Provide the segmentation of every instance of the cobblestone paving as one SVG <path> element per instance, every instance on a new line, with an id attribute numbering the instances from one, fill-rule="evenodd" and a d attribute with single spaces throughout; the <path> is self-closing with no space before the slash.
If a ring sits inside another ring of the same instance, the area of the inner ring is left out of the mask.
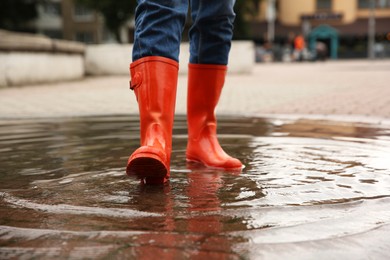
<path id="1" fill-rule="evenodd" d="M 390 86 L 388 82 L 390 69 L 390 60 L 368 61 L 361 60 L 357 61 L 329 61 L 324 63 L 264 64 L 259 64 L 254 67 L 252 74 L 244 75 L 229 75 L 217 110 L 218 114 L 250 115 L 291 114 L 304 116 L 323 115 L 375 117 L 390 119 Z M 125 114 L 134 114 L 138 111 L 134 94 L 128 89 L 128 76 L 116 76 L 114 77 L 88 77 L 80 81 L 66 82 L 0 89 L 0 119 L 23 118 L 70 117 L 79 116 Z M 186 114 L 186 75 L 180 75 L 179 81 L 176 110 L 176 114 Z"/>

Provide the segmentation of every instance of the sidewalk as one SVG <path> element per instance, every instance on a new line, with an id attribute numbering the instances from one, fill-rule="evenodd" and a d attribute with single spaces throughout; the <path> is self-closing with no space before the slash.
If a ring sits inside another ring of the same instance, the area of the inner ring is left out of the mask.
<path id="1" fill-rule="evenodd" d="M 389 82 L 390 60 L 369 61 L 359 60 L 357 61 L 329 61 L 324 63 L 264 64 L 257 64 L 251 75 L 229 75 L 217 110 L 217 114 L 264 116 L 273 115 L 297 115 L 305 117 L 316 116 L 322 116 L 361 117 L 390 119 L 390 86 Z M 67 117 L 101 115 L 116 115 L 135 114 L 138 110 L 134 94 L 128 89 L 128 76 L 117 76 L 115 77 L 88 77 L 81 81 L 0 89 L 0 119 Z M 176 114 L 185 114 L 186 109 L 186 76 L 180 76 L 177 97 Z"/>

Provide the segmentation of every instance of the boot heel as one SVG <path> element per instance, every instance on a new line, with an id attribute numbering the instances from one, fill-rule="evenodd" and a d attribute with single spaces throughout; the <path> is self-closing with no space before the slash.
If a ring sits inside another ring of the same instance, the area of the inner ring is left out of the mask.
<path id="1" fill-rule="evenodd" d="M 140 153 L 133 157 L 128 164 L 126 171 L 128 176 L 135 176 L 141 180 L 147 179 L 151 182 L 159 180 L 163 180 L 167 174 L 168 170 L 162 161 L 157 155 L 149 153 Z"/>

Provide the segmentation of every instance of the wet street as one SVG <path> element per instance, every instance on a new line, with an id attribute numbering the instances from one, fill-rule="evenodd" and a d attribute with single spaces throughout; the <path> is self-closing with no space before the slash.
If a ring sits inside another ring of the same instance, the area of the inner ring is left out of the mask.
<path id="1" fill-rule="evenodd" d="M 160 259 L 286 259 L 388 259 L 390 250 L 390 125 L 378 124 L 284 118 L 219 117 L 220 142 L 227 152 L 241 160 L 246 166 L 242 173 L 213 170 L 185 162 L 186 134 L 186 122 L 183 116 L 176 117 L 174 132 L 170 182 L 163 186 L 145 186 L 125 175 L 125 167 L 128 157 L 138 146 L 139 125 L 137 116 L 106 116 L 29 120 L 1 120 L 0 126 L 0 259 L 75 259 L 96 258 L 119 259 L 153 259 L 158 255 Z"/>

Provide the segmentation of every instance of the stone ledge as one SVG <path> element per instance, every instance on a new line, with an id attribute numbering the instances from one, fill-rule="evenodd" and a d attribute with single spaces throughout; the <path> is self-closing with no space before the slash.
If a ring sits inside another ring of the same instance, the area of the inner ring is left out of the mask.
<path id="1" fill-rule="evenodd" d="M 54 40 L 44 36 L 37 36 L 32 34 L 22 33 L 18 33 L 2 30 L 0 30 L 0 52 L 11 52 L 15 51 L 22 52 L 20 51 L 35 52 L 62 53 L 81 54 L 85 54 L 85 45 L 81 43 L 74 42 L 62 40 Z"/>
<path id="2" fill-rule="evenodd" d="M 129 75 L 129 65 L 131 62 L 131 57 L 133 45 L 129 44 L 122 45 L 114 44 L 106 44 L 102 45 L 88 45 L 85 54 L 86 73 L 90 75 L 94 75 L 98 76 L 103 75 Z M 251 73 L 255 63 L 255 51 L 254 44 L 250 41 L 233 41 L 229 61 L 229 73 L 236 74 L 244 74 Z M 179 59 L 180 61 L 180 73 L 183 74 L 187 73 L 188 69 L 189 55 L 189 43 L 182 43 Z"/>
<path id="3" fill-rule="evenodd" d="M 82 55 L 60 53 L 54 55 L 49 53 L 31 52 L 13 52 L 8 53 L 0 52 L 0 87 L 4 87 L 35 84 L 42 83 L 55 82 L 80 79 L 84 76 L 84 60 Z"/>
<path id="4" fill-rule="evenodd" d="M 84 63 L 85 45 L 80 43 L 61 40 L 53 40 L 47 37 L 30 34 L 10 32 L 4 30 L 0 30 L 0 87 L 4 87 L 31 84 L 54 82 L 79 79 L 83 77 L 85 72 Z"/>

